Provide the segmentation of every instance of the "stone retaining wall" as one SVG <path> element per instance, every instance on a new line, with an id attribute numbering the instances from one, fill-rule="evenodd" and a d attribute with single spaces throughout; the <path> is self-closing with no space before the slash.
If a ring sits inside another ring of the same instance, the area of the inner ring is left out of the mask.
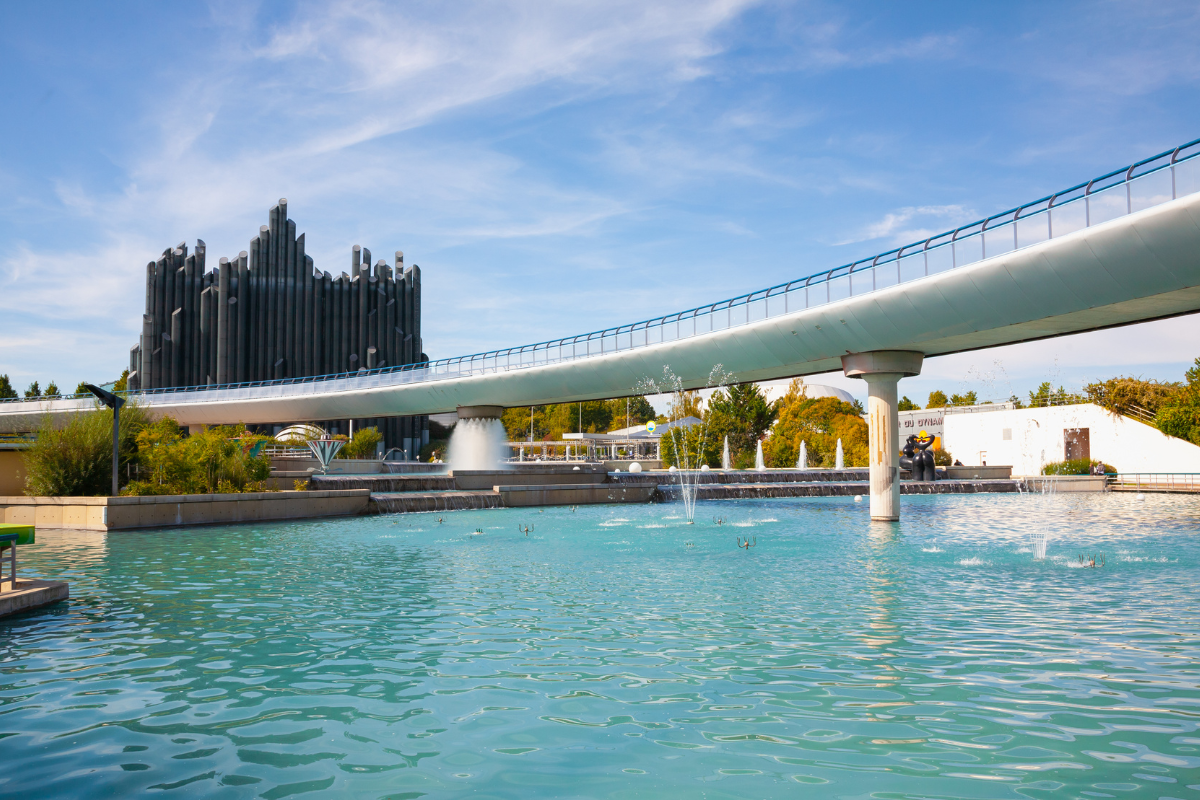
<path id="1" fill-rule="evenodd" d="M 65 528 L 103 531 L 202 524 L 213 524 L 366 514 L 370 492 L 365 489 L 344 490 L 267 492 L 263 493 L 156 496 L 150 497 L 0 497 L 0 521 L 35 525 L 46 529 Z"/>

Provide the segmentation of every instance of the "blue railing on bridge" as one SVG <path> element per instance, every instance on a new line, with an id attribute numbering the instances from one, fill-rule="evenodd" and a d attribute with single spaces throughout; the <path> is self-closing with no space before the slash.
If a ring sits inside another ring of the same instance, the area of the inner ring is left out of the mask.
<path id="1" fill-rule="evenodd" d="M 1200 191 L 1200 141 L 1196 140 L 1056 193 L 920 241 L 809 276 L 711 304 L 623 326 L 528 345 L 416 364 L 305 377 L 204 386 L 154 389 L 136 393 L 152 402 L 158 395 L 271 387 L 307 387 L 339 380 L 345 389 L 423 382 L 520 369 L 615 353 L 705 334 L 841 300 L 943 272 L 1056 238 Z"/>

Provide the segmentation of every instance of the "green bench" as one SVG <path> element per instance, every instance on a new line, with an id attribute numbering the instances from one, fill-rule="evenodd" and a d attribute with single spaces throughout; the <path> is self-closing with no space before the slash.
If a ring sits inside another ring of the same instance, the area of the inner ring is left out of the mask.
<path id="1" fill-rule="evenodd" d="M 0 523 L 0 577 L 3 572 L 3 559 L 7 556 L 11 569 L 11 588 L 15 590 L 17 586 L 17 579 L 16 575 L 17 563 L 16 551 L 18 545 L 33 544 L 35 540 L 35 526 L 25 524 Z"/>

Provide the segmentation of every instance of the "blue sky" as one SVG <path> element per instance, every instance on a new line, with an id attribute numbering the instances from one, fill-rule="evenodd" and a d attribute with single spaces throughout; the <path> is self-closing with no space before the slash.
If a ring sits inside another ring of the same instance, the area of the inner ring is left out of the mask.
<path id="1" fill-rule="evenodd" d="M 319 268 L 344 270 L 356 242 L 384 255 L 400 248 L 423 269 L 425 350 L 435 358 L 583 332 L 710 302 L 824 269 L 1008 208 L 1200 136 L 1200 9 L 1185 3 L 886 3 L 622 2 L 599 3 L 10 3 L 0 7 L 0 365 L 16 384 L 111 380 L 126 364 L 139 329 L 145 264 L 170 244 L 204 238 L 214 260 L 244 250 L 274 201 L 283 196 Z M 1200 319 L 1188 318 L 932 360 L 901 389 L 920 400 L 934 387 L 1000 398 L 1050 380 L 1070 386 L 1120 373 L 1175 380 L 1200 352 Z M 825 381 L 864 394 L 862 385 L 834 376 Z"/>

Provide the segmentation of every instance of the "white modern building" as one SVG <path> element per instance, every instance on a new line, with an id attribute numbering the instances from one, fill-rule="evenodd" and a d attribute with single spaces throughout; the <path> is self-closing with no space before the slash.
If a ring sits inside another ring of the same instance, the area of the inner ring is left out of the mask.
<path id="1" fill-rule="evenodd" d="M 1036 408 L 1016 409 L 1012 403 L 901 412 L 901 441 L 921 427 L 942 437 L 942 447 L 966 465 L 1012 465 L 1014 475 L 1037 475 L 1046 463 L 1079 458 L 1102 460 L 1120 472 L 1161 473 L 1200 473 L 1200 446 L 1165 435 L 1152 426 L 1124 416 L 1113 414 L 1092 403 Z M 906 419 L 913 422 L 906 428 Z"/>

